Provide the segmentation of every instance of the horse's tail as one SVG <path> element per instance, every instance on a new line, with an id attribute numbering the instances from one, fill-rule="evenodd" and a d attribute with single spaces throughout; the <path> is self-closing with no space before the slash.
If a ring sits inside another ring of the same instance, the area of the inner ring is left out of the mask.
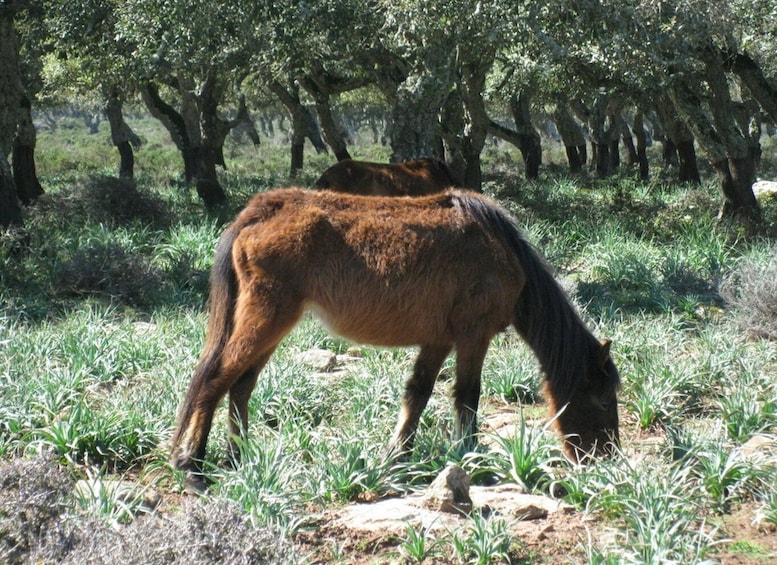
<path id="1" fill-rule="evenodd" d="M 235 303 L 238 291 L 237 277 L 232 261 L 232 247 L 240 230 L 231 228 L 222 235 L 218 244 L 210 277 L 210 289 L 208 302 L 209 316 L 205 344 L 179 415 L 176 435 L 173 439 L 173 446 L 177 444 L 184 430 L 182 424 L 188 420 L 194 407 L 192 402 L 200 389 L 216 376 L 221 367 L 221 356 L 232 331 Z"/>
<path id="2" fill-rule="evenodd" d="M 205 365 L 204 369 L 209 369 L 211 365 L 218 363 L 222 351 L 231 333 L 234 314 L 234 307 L 238 292 L 237 277 L 232 261 L 232 248 L 239 231 L 235 229 L 228 229 L 222 236 L 218 244 L 210 277 L 209 310 L 209 319 L 205 346 L 200 365 Z"/>

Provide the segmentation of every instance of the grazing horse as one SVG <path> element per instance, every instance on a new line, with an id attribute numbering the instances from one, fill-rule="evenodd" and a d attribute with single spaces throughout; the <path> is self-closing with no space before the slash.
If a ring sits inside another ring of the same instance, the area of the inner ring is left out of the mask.
<path id="1" fill-rule="evenodd" d="M 545 376 L 545 392 L 569 457 L 579 461 L 589 453 L 610 453 L 618 441 L 617 390 L 620 376 L 610 356 L 610 340 L 599 341 L 589 332 L 547 267 L 503 209 L 484 195 L 454 190 L 419 198 L 371 197 L 291 188 L 271 191 L 255 196 L 220 238 L 211 275 L 210 310 L 205 347 L 180 410 L 172 443 L 171 462 L 188 472 L 189 486 L 198 489 L 206 486 L 199 467 L 218 402 L 229 392 L 229 420 L 232 439 L 246 433 L 249 399 L 259 373 L 285 335 L 309 308 L 333 331 L 357 342 L 386 346 L 421 346 L 403 396 L 401 410 L 391 445 L 399 453 L 411 449 L 416 428 L 444 360 L 455 347 L 457 358 L 453 395 L 456 437 L 470 439 L 475 432 L 483 361 L 491 339 L 512 324 L 537 357 Z"/>
<path id="2" fill-rule="evenodd" d="M 354 194 L 377 196 L 421 196 L 440 192 L 448 188 L 462 185 L 443 161 L 431 158 L 421 158 L 410 161 L 395 163 L 378 163 L 345 159 L 327 168 L 313 186 L 314 190 L 329 190 Z"/>

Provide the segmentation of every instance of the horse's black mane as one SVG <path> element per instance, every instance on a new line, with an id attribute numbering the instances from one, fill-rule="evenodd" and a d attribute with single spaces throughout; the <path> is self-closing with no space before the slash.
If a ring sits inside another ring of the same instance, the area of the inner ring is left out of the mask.
<path id="1" fill-rule="evenodd" d="M 585 326 L 571 302 L 552 274 L 552 269 L 525 239 L 512 218 L 494 202 L 482 197 L 459 194 L 454 197 L 454 204 L 476 220 L 482 227 L 508 246 L 518 259 L 525 273 L 526 284 L 514 309 L 516 330 L 532 349 L 539 360 L 548 382 L 558 403 L 565 403 L 577 389 L 584 372 L 584 365 L 595 350 L 598 341 Z M 607 383 L 616 388 L 617 383 Z"/>

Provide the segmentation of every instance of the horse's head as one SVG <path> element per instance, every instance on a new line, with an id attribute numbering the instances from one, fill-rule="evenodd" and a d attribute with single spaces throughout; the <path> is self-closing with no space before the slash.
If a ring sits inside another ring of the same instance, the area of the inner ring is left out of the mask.
<path id="1" fill-rule="evenodd" d="M 573 461 L 581 462 L 593 455 L 612 455 L 619 444 L 619 431 L 616 393 L 619 385 L 619 374 L 610 356 L 610 339 L 592 344 L 592 349 L 584 368 L 584 374 L 580 384 L 564 406 L 552 406 L 557 413 L 555 424 L 557 429 L 564 437 L 564 447 L 567 454 Z"/>

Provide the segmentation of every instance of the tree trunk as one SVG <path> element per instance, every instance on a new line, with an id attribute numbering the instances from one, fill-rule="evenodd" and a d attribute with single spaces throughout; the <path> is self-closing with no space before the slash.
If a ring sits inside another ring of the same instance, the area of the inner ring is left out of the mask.
<path id="1" fill-rule="evenodd" d="M 17 196 L 16 188 L 10 166 L 6 156 L 0 147 L 0 230 L 4 230 L 10 227 L 22 225 L 21 208 Z"/>
<path id="2" fill-rule="evenodd" d="M 20 101 L 23 93 L 20 80 L 19 61 L 19 46 L 14 25 L 14 15 L 16 11 L 13 6 L 0 5 L 0 230 L 22 223 L 21 209 L 19 205 L 14 179 L 7 157 L 14 147 L 14 136 L 19 120 Z"/>
<path id="3" fill-rule="evenodd" d="M 321 139 L 317 124 L 311 112 L 301 104 L 299 93 L 299 85 L 290 80 L 288 88 L 276 80 L 267 86 L 280 100 L 287 110 L 291 118 L 292 125 L 291 140 L 291 155 L 290 178 L 295 178 L 302 169 L 304 162 L 304 144 L 306 136 L 311 141 L 318 152 L 326 152 L 326 146 Z"/>
<path id="4" fill-rule="evenodd" d="M 462 147 L 462 141 L 464 134 L 465 122 L 463 102 L 460 89 L 458 85 L 449 95 L 442 108 L 440 121 L 444 158 L 455 177 L 459 179 L 465 179 L 466 163 Z"/>
<path id="5" fill-rule="evenodd" d="M 150 113 L 162 123 L 168 131 L 172 140 L 181 154 L 184 165 L 184 179 L 188 183 L 195 179 L 197 174 L 196 155 L 196 150 L 189 137 L 183 117 L 171 106 L 161 99 L 158 88 L 155 83 L 147 82 L 141 86 L 141 94 L 145 104 Z"/>
<path id="6" fill-rule="evenodd" d="M 520 149 L 525 167 L 525 174 L 527 179 L 537 179 L 539 175 L 539 170 L 542 160 L 541 138 L 533 124 L 531 116 L 531 98 L 532 94 L 528 89 L 524 88 L 516 95 L 511 96 L 509 102 L 511 111 L 520 140 Z"/>
<path id="7" fill-rule="evenodd" d="M 554 121 L 565 148 L 570 171 L 572 173 L 577 173 L 581 172 L 587 161 L 586 139 L 583 130 L 574 118 L 571 112 L 565 102 L 557 101 L 552 112 L 552 117 Z"/>
<path id="8" fill-rule="evenodd" d="M 774 123 L 777 123 L 777 91 L 766 78 L 757 63 L 746 53 L 738 53 L 734 55 L 727 55 L 725 58 L 731 70 L 741 79 L 760 106 L 769 116 Z"/>
<path id="9" fill-rule="evenodd" d="M 13 175 L 19 200 L 27 206 L 44 193 L 43 189 L 37 177 L 35 161 L 36 132 L 31 113 L 31 105 L 27 96 L 22 96 L 19 115 L 19 119 L 14 140 L 13 151 Z"/>
<path id="10" fill-rule="evenodd" d="M 679 142 L 675 147 L 679 165 L 678 178 L 679 182 L 687 182 L 700 185 L 701 181 L 695 149 L 695 144 L 693 139 Z"/>
<path id="11" fill-rule="evenodd" d="M 123 117 L 122 107 L 123 103 L 119 96 L 118 92 L 112 92 L 107 101 L 105 109 L 106 116 L 110 125 L 112 142 L 118 149 L 120 156 L 119 178 L 130 180 L 134 178 L 134 156 L 132 147 L 140 148 L 142 144 L 140 138 L 136 135 L 125 121 Z"/>
<path id="12" fill-rule="evenodd" d="M 335 156 L 338 161 L 346 160 L 351 158 L 346 142 L 342 133 L 342 128 L 339 127 L 331 109 L 330 100 L 328 95 L 322 95 L 315 98 L 316 110 L 320 121 L 321 129 L 325 141 L 332 149 Z"/>
<path id="13" fill-rule="evenodd" d="M 226 203 L 227 199 L 226 195 L 218 180 L 216 169 L 217 164 L 226 170 L 223 150 L 224 143 L 228 134 L 242 119 L 241 114 L 246 111 L 244 106 L 238 111 L 239 116 L 233 120 L 225 120 L 220 118 L 218 114 L 218 105 L 222 97 L 222 91 L 214 70 L 201 85 L 196 107 L 199 111 L 199 118 L 197 128 L 200 134 L 197 168 L 197 191 L 209 209 Z M 195 137 L 190 130 L 190 138 Z"/>
<path id="14" fill-rule="evenodd" d="M 397 162 L 422 157 L 436 156 L 438 144 L 439 114 L 454 82 L 454 52 L 449 45 L 441 45 L 426 52 L 424 59 L 406 77 L 398 86 L 392 111 L 391 162 Z"/>
<path id="15" fill-rule="evenodd" d="M 754 165 L 752 156 L 749 152 L 747 143 L 734 121 L 728 84 L 720 62 L 710 59 L 705 62 L 706 77 L 711 93 L 709 100 L 711 116 L 705 109 L 689 83 L 676 83 L 670 94 L 674 106 L 687 123 L 707 155 L 718 177 L 723 200 L 720 210 L 719 218 L 740 218 L 748 228 L 760 221 L 761 215 L 760 208 L 752 190 L 752 183 L 754 179 Z"/>
<path id="16" fill-rule="evenodd" d="M 286 108 L 291 118 L 292 125 L 291 140 L 291 147 L 290 178 L 294 179 L 302 169 L 304 164 L 304 144 L 306 127 L 303 108 L 299 98 L 298 86 L 291 82 L 288 89 L 278 81 L 274 81 L 269 84 L 269 89 L 278 96 L 281 102 Z"/>
<path id="17" fill-rule="evenodd" d="M 488 135 L 489 121 L 486 111 L 483 95 L 487 73 L 492 66 L 493 52 L 483 54 L 468 63 L 464 63 L 459 66 L 459 80 L 458 85 L 464 112 L 464 127 L 461 145 L 462 154 L 465 164 L 464 175 L 462 179 L 464 187 L 478 192 L 482 191 L 482 173 L 480 157 Z"/>
<path id="18" fill-rule="evenodd" d="M 690 129 L 681 118 L 670 96 L 665 95 L 658 100 L 655 108 L 657 116 L 665 133 L 664 150 L 664 164 L 669 165 L 679 165 L 678 177 L 680 182 L 690 182 L 698 185 L 701 181 L 695 149 L 694 136 Z"/>
<path id="19" fill-rule="evenodd" d="M 337 120 L 331 108 L 331 95 L 352 90 L 365 85 L 367 80 L 360 78 L 353 78 L 337 76 L 327 72 L 321 65 L 317 65 L 306 75 L 299 79 L 300 85 L 314 98 L 322 132 L 325 140 L 339 161 L 352 158 L 347 148 L 347 142 L 343 133 L 344 128 Z"/>
<path id="20" fill-rule="evenodd" d="M 600 93 L 595 96 L 593 105 L 589 108 L 578 101 L 570 106 L 580 120 L 588 125 L 592 148 L 592 162 L 599 178 L 605 178 L 613 172 L 612 166 L 613 162 L 610 155 L 610 149 L 613 139 L 618 134 L 617 129 L 611 118 L 620 114 L 619 104 L 613 104 L 607 94 Z"/>
<path id="21" fill-rule="evenodd" d="M 635 161 L 638 166 L 638 175 L 640 180 L 645 181 L 649 180 L 649 164 L 647 156 L 647 138 L 644 123 L 644 115 L 642 111 L 638 109 L 635 114 L 634 117 L 632 130 L 636 139 L 635 156 Z"/>

